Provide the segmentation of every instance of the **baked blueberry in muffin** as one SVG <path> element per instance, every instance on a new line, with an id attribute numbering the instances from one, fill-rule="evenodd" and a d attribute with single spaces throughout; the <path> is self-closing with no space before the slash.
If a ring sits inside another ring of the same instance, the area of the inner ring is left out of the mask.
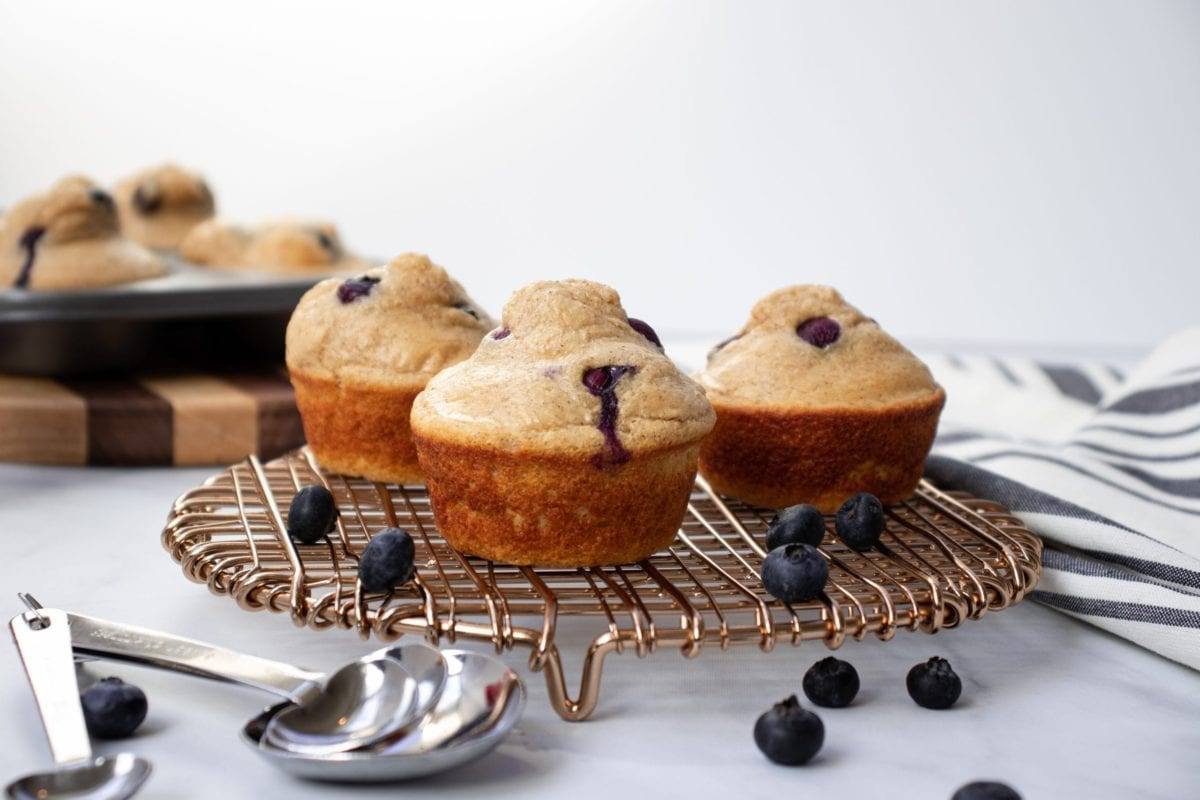
<path id="1" fill-rule="evenodd" d="M 372 269 L 350 278 L 327 278 L 306 293 L 293 313 L 286 334 L 286 358 L 308 443 L 319 462 L 332 471 L 386 482 L 419 483 L 422 478 L 411 439 L 409 417 L 414 398 L 437 372 L 468 357 L 494 323 L 449 275 L 423 255 L 404 254 L 383 267 Z"/>
<path id="2" fill-rule="evenodd" d="M 61 180 L 47 192 L 21 201 L 0 218 L 0 287 L 55 290 L 105 287 L 160 276 L 166 273 L 166 266 L 159 257 L 142 246 L 122 236 L 118 226 L 115 204 L 112 197 L 87 178 L 76 176 Z"/>
<path id="3" fill-rule="evenodd" d="M 166 164 L 144 170 L 119 182 L 113 189 L 121 227 L 126 236 L 150 248 L 170 250 L 177 249 L 187 234 L 197 225 L 212 217 L 215 211 L 215 202 L 212 192 L 201 175 L 172 164 Z"/>
<path id="4" fill-rule="evenodd" d="M 701 449 L 700 470 L 717 491 L 758 505 L 776 508 L 806 502 L 829 514 L 855 493 L 870 492 L 885 504 L 900 501 L 914 492 L 935 434 L 945 395 L 923 363 L 829 286 L 794 286 L 773 292 L 755 304 L 745 328 L 711 352 L 705 369 L 697 376 L 717 412 L 716 427 Z"/>
<path id="5" fill-rule="evenodd" d="M 270 222 L 253 228 L 236 225 L 214 219 L 205 222 L 192 229 L 181 244 L 180 251 L 184 258 L 193 263 L 218 268 L 245 268 L 279 272 L 344 272 L 367 270 L 368 262 L 348 252 L 343 245 L 334 225 L 328 222 L 282 221 Z"/>
<path id="6" fill-rule="evenodd" d="M 699 442 L 712 427 L 714 416 L 701 387 L 680 372 L 662 352 L 649 326 L 628 319 L 613 288 L 587 281 L 536 282 L 517 291 L 505 306 L 501 327 L 485 338 L 471 358 L 436 375 L 413 405 L 412 424 L 414 438 L 440 530 L 461 551 L 508 563 L 577 566 L 638 561 L 670 543 L 680 524 L 695 477 Z"/>

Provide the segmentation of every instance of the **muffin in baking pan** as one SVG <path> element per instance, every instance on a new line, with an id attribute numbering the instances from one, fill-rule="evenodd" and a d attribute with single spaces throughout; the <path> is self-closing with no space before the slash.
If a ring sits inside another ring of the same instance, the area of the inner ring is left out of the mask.
<path id="1" fill-rule="evenodd" d="M 494 323 L 446 272 L 423 255 L 404 254 L 387 264 L 348 279 L 329 278 L 305 293 L 289 321 L 286 338 L 286 358 L 307 440 L 317 460 L 328 470 L 384 482 L 413 483 L 423 480 L 410 434 L 409 417 L 414 398 L 437 372 L 468 357 Z"/>
<path id="2" fill-rule="evenodd" d="M 504 308 L 501 326 L 488 334 L 472 357 L 436 375 L 413 404 L 412 431 L 439 528 L 448 541 L 461 551 L 508 563 L 572 567 L 637 561 L 668 545 L 679 528 L 694 481 L 700 441 L 714 425 L 714 415 L 702 389 L 664 355 L 652 328 L 627 317 L 613 288 L 587 281 L 536 282 L 517 291 Z"/>
<path id="3" fill-rule="evenodd" d="M 201 175 L 173 164 L 165 164 L 143 170 L 117 183 L 113 191 L 117 206 L 121 228 L 126 236 L 148 247 L 163 250 L 176 250 L 193 227 L 213 217 L 215 210 L 215 201 L 208 184 Z"/>
<path id="4" fill-rule="evenodd" d="M 117 285 L 162 276 L 168 271 L 162 259 L 141 245 L 123 236 L 118 225 L 116 205 L 111 195 L 86 177 L 74 176 L 63 179 L 46 192 L 20 201 L 0 218 L 0 286 L 41 290 L 89 289 Z"/>
<path id="5" fill-rule="evenodd" d="M 192 263 L 215 268 L 248 269 L 301 274 L 360 271 L 370 267 L 368 262 L 346 250 L 333 223 L 318 221 L 284 220 L 265 223 L 256 227 L 247 227 L 213 219 L 198 225 L 191 230 L 180 245 L 181 256 Z"/>
<path id="6" fill-rule="evenodd" d="M 710 352 L 706 366 L 698 376 L 717 414 L 716 426 L 700 450 L 700 471 L 717 491 L 760 506 L 781 507 L 806 502 L 828 513 L 856 492 L 870 492 L 886 503 L 902 500 L 916 490 L 946 396 L 922 362 L 829 286 L 794 286 L 774 291 L 755 304 L 745 328 Z"/>

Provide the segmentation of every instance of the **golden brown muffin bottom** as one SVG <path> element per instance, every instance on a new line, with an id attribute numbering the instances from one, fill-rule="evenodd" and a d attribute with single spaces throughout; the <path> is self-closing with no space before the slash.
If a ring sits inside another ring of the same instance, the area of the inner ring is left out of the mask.
<path id="1" fill-rule="evenodd" d="M 536 455 L 440 441 L 417 435 L 415 440 L 439 530 L 455 549 L 496 561 L 522 565 L 573 567 L 636 562 L 669 545 L 681 524 L 695 477 L 699 447 L 696 442 L 655 451 L 635 453 L 627 463 L 599 468 L 587 457 Z"/>
<path id="2" fill-rule="evenodd" d="M 291 371 L 291 378 L 307 441 L 317 460 L 324 468 L 341 474 L 364 477 L 373 481 L 410 484 L 423 482 L 412 440 L 409 420 L 413 401 L 420 389 L 348 385 Z"/>
<path id="3" fill-rule="evenodd" d="M 874 409 L 835 409 L 808 411 L 774 411 L 713 403 L 718 422 L 701 447 L 700 470 L 716 491 L 758 506 L 778 508 L 808 502 L 826 513 L 832 513 L 850 496 L 861 491 L 875 494 L 885 505 L 911 497 L 922 475 L 924 463 L 933 442 L 945 395 L 940 389 L 928 398 Z"/>

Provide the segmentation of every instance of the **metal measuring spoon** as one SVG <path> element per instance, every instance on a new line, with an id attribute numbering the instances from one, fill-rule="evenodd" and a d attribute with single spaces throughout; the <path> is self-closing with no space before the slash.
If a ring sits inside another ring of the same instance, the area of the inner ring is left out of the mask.
<path id="1" fill-rule="evenodd" d="M 93 757 L 79 696 L 67 616 L 61 611 L 43 609 L 28 595 L 20 596 L 32 610 L 11 619 L 10 628 L 34 695 L 56 767 L 53 771 L 32 774 L 10 783 L 6 790 L 7 797 L 17 800 L 51 800 L 70 797 L 94 800 L 122 800 L 134 796 L 153 771 L 148 761 L 131 753 Z"/>
<path id="2" fill-rule="evenodd" d="M 242 733 L 243 740 L 273 765 L 295 776 L 313 780 L 347 782 L 372 782 L 406 780 L 441 772 L 482 757 L 499 745 L 520 720 L 525 704 L 525 690 L 520 678 L 499 659 L 476 652 L 461 650 L 446 650 L 441 652 L 449 667 L 449 677 L 436 707 L 422 723 L 405 737 L 367 749 L 314 758 L 274 747 L 262 737 L 273 717 L 286 709 L 287 703 L 272 707 L 246 725 Z"/>
<path id="3" fill-rule="evenodd" d="M 271 740 L 275 746 L 309 756 L 329 755 L 361 748 L 402 735 L 431 709 L 445 681 L 445 666 L 431 647 L 434 658 L 395 657 L 392 652 L 414 647 L 380 649 L 340 668 L 326 679 L 326 675 L 169 634 L 75 614 L 68 614 L 71 639 L 77 653 L 181 672 L 262 689 L 290 700 L 294 710 L 274 721 Z M 412 675 L 405 664 L 421 665 L 423 672 L 418 676 Z"/>

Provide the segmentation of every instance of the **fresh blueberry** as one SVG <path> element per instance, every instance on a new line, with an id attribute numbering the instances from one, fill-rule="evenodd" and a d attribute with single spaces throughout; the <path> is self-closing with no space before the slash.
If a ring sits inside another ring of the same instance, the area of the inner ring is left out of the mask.
<path id="1" fill-rule="evenodd" d="M 130 736 L 145 719 L 148 709 L 147 697 L 142 690 L 115 677 L 109 677 L 98 681 L 82 692 L 80 697 L 87 729 L 92 736 L 103 739 L 118 739 Z"/>
<path id="2" fill-rule="evenodd" d="M 790 766 L 803 765 L 813 758 L 822 747 L 824 739 L 824 725 L 816 714 L 801 707 L 794 694 L 761 715 L 756 722 L 754 729 L 755 744 L 770 760 L 778 764 Z"/>
<path id="3" fill-rule="evenodd" d="M 770 551 L 764 561 L 762 569 L 762 582 L 767 591 L 773 596 L 786 603 L 798 603 L 813 599 L 823 590 L 828 576 L 828 564 L 818 551 L 810 545 L 798 543 L 781 546 Z"/>
<path id="4" fill-rule="evenodd" d="M 346 280 L 337 288 L 337 297 L 341 303 L 348 304 L 362 297 L 368 296 L 381 279 L 375 276 L 363 275 L 363 276 Z"/>
<path id="5" fill-rule="evenodd" d="M 493 331 L 491 334 L 491 339 L 498 341 L 508 337 L 511 333 L 511 330 L 507 328 L 500 328 Z"/>
<path id="6" fill-rule="evenodd" d="M 365 592 L 386 592 L 411 580 L 415 572 L 414 564 L 415 554 L 414 542 L 408 533 L 398 528 L 388 528 L 371 538 L 361 557 L 358 570 L 359 579 Z"/>
<path id="7" fill-rule="evenodd" d="M 659 337 L 650 325 L 640 319 L 632 318 L 628 318 L 628 324 L 636 331 L 658 348 L 663 350 L 663 345 Z"/>
<path id="8" fill-rule="evenodd" d="M 148 186 L 143 184 L 137 187 L 132 198 L 133 203 L 138 212 L 143 215 L 150 215 L 160 210 L 163 200 L 163 196 L 157 185 Z"/>
<path id="9" fill-rule="evenodd" d="M 773 550 L 786 544 L 801 543 L 818 546 L 821 542 L 825 532 L 825 523 L 823 515 L 813 505 L 801 504 L 786 508 L 776 514 L 771 521 L 767 531 L 766 540 L 768 551 Z"/>
<path id="10" fill-rule="evenodd" d="M 850 547 L 860 552 L 868 550 L 877 545 L 884 527 L 884 513 L 882 505 L 876 497 L 868 493 L 859 493 L 848 499 L 836 512 L 835 525 L 838 536 Z"/>
<path id="11" fill-rule="evenodd" d="M 859 676 L 854 667 L 848 662 L 830 656 L 814 663 L 804 675 L 802 685 L 805 694 L 814 704 L 825 707 L 838 708 L 848 706 L 858 693 L 860 686 Z"/>
<path id="12" fill-rule="evenodd" d="M 840 338 L 840 324 L 831 318 L 822 316 L 808 319 L 803 321 L 797 325 L 796 332 L 799 337 L 811 345 L 823 349 L 835 343 Z"/>
<path id="13" fill-rule="evenodd" d="M 1010 787 L 1002 783 L 989 781 L 978 781 L 964 785 L 956 791 L 950 800 L 1021 800 L 1020 794 Z"/>
<path id="14" fill-rule="evenodd" d="M 947 660 L 939 657 L 932 657 L 928 661 L 916 665 L 909 671 L 906 681 L 908 693 L 917 704 L 925 708 L 938 710 L 948 708 L 954 704 L 962 693 L 962 683 Z"/>
<path id="15" fill-rule="evenodd" d="M 90 190 L 89 197 L 91 201 L 110 211 L 115 208 L 114 200 L 108 192 L 98 188 Z"/>
<path id="16" fill-rule="evenodd" d="M 315 485 L 302 488 L 293 498 L 289 508 L 287 520 L 288 535 L 294 540 L 304 544 L 312 544 L 318 541 L 333 529 L 338 513 L 335 500 L 331 492 L 323 486 Z"/>

